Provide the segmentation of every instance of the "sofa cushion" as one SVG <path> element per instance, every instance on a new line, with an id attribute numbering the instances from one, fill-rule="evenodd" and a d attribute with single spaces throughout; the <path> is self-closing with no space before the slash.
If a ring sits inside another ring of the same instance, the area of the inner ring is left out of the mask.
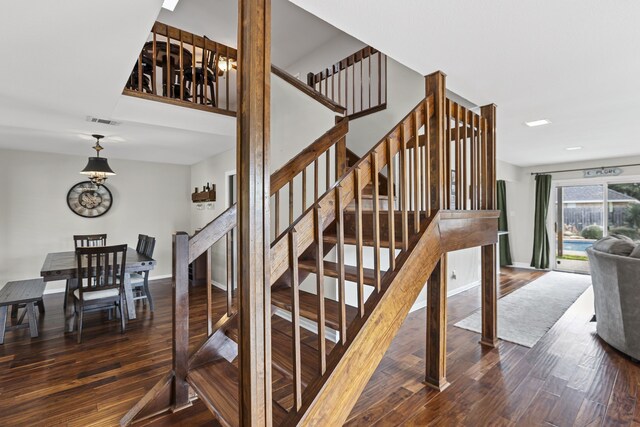
<path id="1" fill-rule="evenodd" d="M 640 244 L 635 247 L 635 248 L 631 253 L 629 256 L 635 258 L 640 258 Z"/>
<path id="2" fill-rule="evenodd" d="M 613 237 L 618 239 L 627 241 L 632 243 L 636 243 L 631 238 L 625 235 L 621 234 L 612 233 L 607 236 L 612 237 Z"/>
<path id="3" fill-rule="evenodd" d="M 616 255 L 624 256 L 628 256 L 636 249 L 636 245 L 631 241 L 616 238 L 611 236 L 607 236 L 597 241 L 593 244 L 593 248 L 598 251 Z"/>

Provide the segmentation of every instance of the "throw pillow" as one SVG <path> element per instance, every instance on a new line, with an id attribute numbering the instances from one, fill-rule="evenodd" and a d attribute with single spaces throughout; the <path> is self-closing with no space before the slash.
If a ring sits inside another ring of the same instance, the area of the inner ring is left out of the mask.
<path id="1" fill-rule="evenodd" d="M 636 247 L 636 245 L 631 241 L 624 240 L 609 236 L 601 239 L 594 243 L 593 248 L 599 251 L 604 252 L 611 254 L 623 256 L 629 256 Z"/>
<path id="2" fill-rule="evenodd" d="M 629 256 L 635 258 L 640 258 L 640 245 L 637 245 L 634 250 L 633 250 Z"/>

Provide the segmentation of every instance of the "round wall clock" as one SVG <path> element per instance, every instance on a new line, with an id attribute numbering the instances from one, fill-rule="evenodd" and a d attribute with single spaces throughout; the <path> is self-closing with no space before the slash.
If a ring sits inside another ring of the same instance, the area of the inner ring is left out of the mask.
<path id="1" fill-rule="evenodd" d="M 104 215 L 110 208 L 112 204 L 112 195 L 109 189 L 104 185 L 97 186 L 89 181 L 83 181 L 73 186 L 69 191 L 67 195 L 67 203 L 70 209 L 75 213 L 80 216 L 88 218 L 94 218 Z"/>

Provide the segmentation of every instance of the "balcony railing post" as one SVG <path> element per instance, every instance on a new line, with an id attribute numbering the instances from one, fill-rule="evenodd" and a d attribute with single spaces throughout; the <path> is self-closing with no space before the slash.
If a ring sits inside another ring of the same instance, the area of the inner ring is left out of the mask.
<path id="1" fill-rule="evenodd" d="M 426 358 L 426 381 L 428 385 L 438 390 L 442 390 L 448 386 L 446 378 L 446 288 L 446 256 L 444 254 L 436 266 L 427 283 L 427 299 Z M 433 107 L 434 113 L 429 126 L 430 136 L 430 146 L 426 148 L 429 152 L 430 165 L 428 164 L 430 180 L 429 184 L 431 196 L 430 203 L 430 209 L 433 215 L 444 207 L 445 199 L 449 197 L 450 189 L 446 187 L 446 180 L 444 175 L 448 169 L 444 163 L 445 143 L 445 123 L 447 116 L 445 111 L 446 101 L 446 75 L 440 71 L 428 75 L 425 79 L 427 100 L 433 95 Z"/>

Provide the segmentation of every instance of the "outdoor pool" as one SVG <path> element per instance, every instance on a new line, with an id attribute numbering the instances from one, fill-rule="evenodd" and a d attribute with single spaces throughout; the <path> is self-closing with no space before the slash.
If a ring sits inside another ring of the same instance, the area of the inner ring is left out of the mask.
<path id="1" fill-rule="evenodd" d="M 567 251 L 575 251 L 584 252 L 588 248 L 593 245 L 594 241 L 590 240 L 563 240 L 563 249 Z"/>

